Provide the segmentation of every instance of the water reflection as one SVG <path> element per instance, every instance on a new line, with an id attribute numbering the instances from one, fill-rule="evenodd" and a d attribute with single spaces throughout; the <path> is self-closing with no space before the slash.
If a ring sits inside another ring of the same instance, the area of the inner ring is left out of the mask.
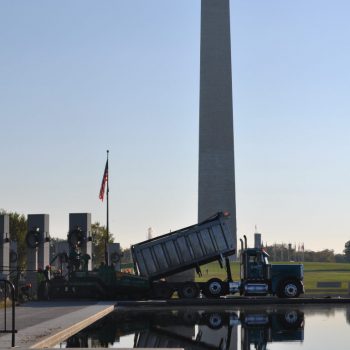
<path id="1" fill-rule="evenodd" d="M 211 349 L 266 349 L 269 342 L 288 342 L 295 341 L 302 342 L 304 338 L 304 313 L 298 309 L 290 308 L 279 310 L 256 310 L 247 308 L 235 311 L 229 310 L 172 310 L 164 311 L 160 309 L 154 310 L 128 310 L 115 312 L 70 338 L 59 346 L 72 348 L 79 347 L 123 347 L 146 348 L 183 348 L 188 350 Z"/>
<path id="2" fill-rule="evenodd" d="M 349 325 L 350 323 L 350 309 L 347 309 L 346 312 L 346 320 Z"/>

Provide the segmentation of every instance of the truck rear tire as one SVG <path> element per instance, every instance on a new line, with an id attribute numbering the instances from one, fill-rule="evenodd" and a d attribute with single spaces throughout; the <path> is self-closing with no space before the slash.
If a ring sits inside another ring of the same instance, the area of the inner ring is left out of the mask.
<path id="1" fill-rule="evenodd" d="M 292 280 L 286 280 L 282 282 L 278 289 L 277 293 L 278 297 L 283 298 L 296 298 L 300 295 L 302 287 L 299 281 L 290 279 Z"/>
<path id="2" fill-rule="evenodd" d="M 227 294 L 227 289 L 223 281 L 217 278 L 213 278 L 209 280 L 208 280 L 205 285 L 203 289 L 203 294 L 208 298 L 218 298 L 223 295 Z"/>
<path id="3" fill-rule="evenodd" d="M 197 298 L 199 295 L 200 291 L 199 287 L 196 283 L 192 282 L 186 282 L 180 286 L 178 290 L 178 294 L 180 298 L 189 299 Z"/>

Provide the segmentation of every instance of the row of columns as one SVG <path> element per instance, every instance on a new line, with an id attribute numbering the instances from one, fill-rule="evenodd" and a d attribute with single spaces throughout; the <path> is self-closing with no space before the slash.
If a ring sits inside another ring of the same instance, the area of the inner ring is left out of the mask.
<path id="1" fill-rule="evenodd" d="M 27 220 L 27 235 L 26 239 L 27 247 L 27 280 L 32 282 L 35 281 L 35 275 L 38 268 L 44 268 L 50 264 L 50 245 L 49 214 L 29 214 Z M 4 214 L 0 216 L 0 272 L 2 278 L 7 278 L 10 272 L 17 269 L 17 263 L 15 258 L 17 257 L 17 242 L 10 241 L 10 224 L 9 215 Z M 87 254 L 91 257 L 88 261 L 88 270 L 92 270 L 92 246 L 91 223 L 91 213 L 69 213 L 69 232 L 78 231 L 82 234 L 81 244 L 79 248 L 82 255 Z M 120 262 L 115 257 L 120 257 L 120 247 L 119 243 L 110 243 L 108 247 L 109 264 L 114 264 L 116 269 L 120 269 Z M 55 244 L 54 251 L 55 254 L 65 253 L 69 255 L 71 243 L 66 241 Z"/>

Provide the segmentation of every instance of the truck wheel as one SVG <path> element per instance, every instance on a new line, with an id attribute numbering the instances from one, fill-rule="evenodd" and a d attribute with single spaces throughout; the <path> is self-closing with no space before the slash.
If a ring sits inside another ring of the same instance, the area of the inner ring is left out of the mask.
<path id="1" fill-rule="evenodd" d="M 226 292 L 227 292 L 224 284 L 220 279 L 216 278 L 213 278 L 207 281 L 203 290 L 203 294 L 208 298 L 218 298 L 221 296 L 226 294 Z"/>
<path id="2" fill-rule="evenodd" d="M 304 318 L 304 314 L 297 310 L 291 310 L 279 315 L 280 321 L 284 328 L 287 329 L 298 329 L 302 325 Z"/>
<path id="3" fill-rule="evenodd" d="M 193 282 L 187 282 L 180 286 L 180 287 L 178 290 L 178 294 L 180 298 L 188 299 L 197 298 L 199 295 L 200 290 L 197 284 Z"/>
<path id="4" fill-rule="evenodd" d="M 218 313 L 207 313 L 209 314 L 205 314 L 205 318 L 206 324 L 210 329 L 215 329 L 213 330 L 220 329 L 223 325 L 224 321 L 222 317 L 223 316 Z"/>
<path id="5" fill-rule="evenodd" d="M 295 280 L 287 280 L 283 282 L 282 283 L 279 288 L 277 293 L 278 297 L 285 298 L 295 298 L 299 296 L 301 292 L 301 289 L 300 282 Z"/>

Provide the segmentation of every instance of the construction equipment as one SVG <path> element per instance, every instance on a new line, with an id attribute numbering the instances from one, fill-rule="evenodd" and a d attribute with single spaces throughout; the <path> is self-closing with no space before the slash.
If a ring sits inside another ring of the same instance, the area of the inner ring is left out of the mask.
<path id="1" fill-rule="evenodd" d="M 259 248 L 248 248 L 245 235 L 245 245 L 241 242 L 240 267 L 240 281 L 233 281 L 230 266 L 230 257 L 236 253 L 236 243 L 227 223 L 228 214 L 220 212 L 214 216 L 200 223 L 133 245 L 131 249 L 135 267 L 135 274 L 125 273 L 116 271 L 111 267 L 102 264 L 99 269 L 90 272 L 78 266 L 79 259 L 75 250 L 76 245 L 71 246 L 72 251 L 68 263 L 70 267 L 68 279 L 56 275 L 48 281 L 47 294 L 41 297 L 45 298 L 56 297 L 82 297 L 138 299 L 159 298 L 164 299 L 171 298 L 176 291 L 180 298 L 191 299 L 202 295 L 208 298 L 218 298 L 225 295 L 238 293 L 242 295 L 276 295 L 280 297 L 297 297 L 304 292 L 303 282 L 303 265 L 272 265 L 268 263 L 268 254 Z M 221 266 L 226 268 L 226 279 L 212 278 L 205 282 L 184 281 L 178 282 L 167 282 L 166 278 L 180 272 L 194 268 L 201 276 L 201 266 L 217 260 Z"/>

